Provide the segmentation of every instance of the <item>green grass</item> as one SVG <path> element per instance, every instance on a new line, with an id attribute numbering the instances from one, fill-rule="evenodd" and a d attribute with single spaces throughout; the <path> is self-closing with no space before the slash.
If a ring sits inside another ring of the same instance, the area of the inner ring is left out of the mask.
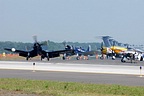
<path id="1" fill-rule="evenodd" d="M 35 94 L 43 96 L 144 96 L 144 87 L 138 87 L 128 86 L 112 85 L 88 84 L 83 83 L 65 82 L 48 81 L 42 80 L 33 80 L 19 79 L 15 79 L 1 78 L 0 81 L 0 89 L 3 90 L 17 91 L 22 92 L 28 94 Z"/>

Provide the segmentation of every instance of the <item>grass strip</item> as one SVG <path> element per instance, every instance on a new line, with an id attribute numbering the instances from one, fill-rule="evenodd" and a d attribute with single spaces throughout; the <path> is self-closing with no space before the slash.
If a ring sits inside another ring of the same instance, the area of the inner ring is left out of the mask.
<path id="1" fill-rule="evenodd" d="M 16 91 L 23 92 L 27 94 L 36 94 L 42 96 L 144 96 L 144 87 L 127 86 L 115 85 L 96 84 L 94 84 L 79 83 L 71 82 L 59 82 L 53 81 L 39 80 L 35 80 L 19 79 L 1 78 L 0 81 L 0 89 L 3 90 Z"/>

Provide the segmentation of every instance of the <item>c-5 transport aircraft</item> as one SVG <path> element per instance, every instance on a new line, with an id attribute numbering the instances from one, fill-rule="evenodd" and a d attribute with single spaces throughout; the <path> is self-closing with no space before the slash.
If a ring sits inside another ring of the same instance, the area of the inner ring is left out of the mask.
<path id="1" fill-rule="evenodd" d="M 37 42 L 37 37 L 35 36 L 34 38 L 35 42 L 33 46 L 33 49 L 30 51 L 17 50 L 14 48 L 8 49 L 10 48 L 4 48 L 5 50 L 17 53 L 19 53 L 19 56 L 26 57 L 26 61 L 27 60 L 30 58 L 40 55 L 41 56 L 41 60 L 45 58 L 47 58 L 48 62 L 49 60 L 49 58 L 53 58 L 58 57 L 61 55 L 59 54 L 71 53 L 74 51 L 71 49 L 70 48 L 68 45 L 66 46 L 65 50 L 61 50 L 48 52 L 44 50 L 43 50 L 41 46 L 45 44 L 41 44 Z"/>

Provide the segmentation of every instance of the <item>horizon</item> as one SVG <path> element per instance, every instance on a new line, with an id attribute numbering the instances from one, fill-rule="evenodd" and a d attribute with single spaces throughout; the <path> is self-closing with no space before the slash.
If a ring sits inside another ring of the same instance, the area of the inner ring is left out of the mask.
<path id="1" fill-rule="evenodd" d="M 102 41 L 94 37 L 106 35 L 113 37 L 116 40 L 122 43 L 127 43 L 131 45 L 135 44 L 136 45 L 144 45 L 144 38 L 143 40 L 144 32 L 144 18 L 143 20 L 144 14 L 143 10 L 144 8 L 144 1 L 140 0 L 103 0 L 89 0 L 91 1 L 83 0 L 46 0 L 41 1 L 37 0 L 13 0 L 15 1 L 7 0 L 0 0 L 0 13 L 1 11 L 0 20 L 0 30 L 1 34 L 0 37 L 0 41 L 6 41 L 33 42 L 32 36 L 37 35 L 38 37 L 38 41 L 50 40 L 56 42 L 70 41 L 75 42 L 98 42 Z"/>

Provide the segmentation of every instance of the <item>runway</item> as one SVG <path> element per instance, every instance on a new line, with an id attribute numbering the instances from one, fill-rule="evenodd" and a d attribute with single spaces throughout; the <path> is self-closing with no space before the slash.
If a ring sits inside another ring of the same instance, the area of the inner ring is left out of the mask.
<path id="1" fill-rule="evenodd" d="M 42 62 L 38 61 L 0 61 L 0 69 L 13 69 L 24 70 L 47 71 L 55 71 L 72 72 L 77 72 L 94 73 L 98 73 L 115 74 L 124 74 L 139 75 L 140 73 L 140 66 L 144 67 L 139 63 L 134 64 L 130 63 L 124 63 L 118 62 L 118 60 L 115 61 L 111 60 L 101 61 L 103 60 L 88 60 L 74 61 L 76 60 L 71 61 L 55 60 L 51 60 L 50 62 L 46 61 Z M 142 73 L 144 73 L 144 70 L 141 70 Z"/>
<path id="2" fill-rule="evenodd" d="M 128 63 L 122 64 L 124 63 L 119 62 L 119 60 L 104 60 L 106 61 L 100 60 L 85 60 L 77 61 L 73 60 L 69 61 L 68 60 L 64 61 L 60 60 L 51 60 L 50 62 L 46 61 L 0 61 L 0 78 L 23 78 L 30 79 L 49 80 L 61 81 L 80 82 L 92 83 L 105 84 L 118 84 L 123 85 L 140 86 L 144 86 L 144 79 L 142 75 L 144 75 L 144 69 L 140 70 L 140 66 L 142 66 L 143 69 L 143 62 L 139 62 L 134 64 Z M 9 69 L 13 69 L 14 70 L 9 70 Z"/>

